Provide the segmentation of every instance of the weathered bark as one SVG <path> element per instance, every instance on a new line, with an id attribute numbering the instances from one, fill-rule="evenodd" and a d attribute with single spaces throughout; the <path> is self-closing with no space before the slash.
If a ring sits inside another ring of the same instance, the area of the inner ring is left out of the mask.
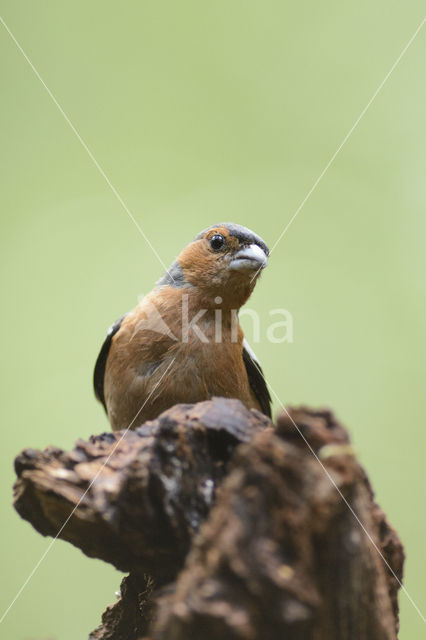
<path id="1" fill-rule="evenodd" d="M 314 412 L 304 408 L 281 414 L 276 427 L 258 412 L 245 409 L 238 401 L 216 399 L 196 405 L 179 405 L 132 432 L 107 434 L 79 442 L 69 454 L 53 447 L 41 452 L 26 449 L 16 460 L 15 507 L 42 535 L 55 535 L 67 519 L 59 535 L 82 549 L 88 555 L 101 558 L 132 574 L 122 582 L 120 599 L 104 613 L 101 626 L 90 635 L 93 640 L 186 640 L 194 638 L 206 640 L 391 640 L 397 638 L 398 624 L 397 592 L 402 578 L 403 551 L 401 543 L 374 500 L 368 479 L 355 457 L 346 432 L 328 411 Z"/>
<path id="2" fill-rule="evenodd" d="M 71 453 L 50 446 L 43 452 L 27 449 L 15 459 L 15 469 L 19 479 L 15 485 L 15 508 L 22 517 L 28 520 L 43 535 L 55 536 L 60 529 L 59 537 L 82 549 L 86 555 L 108 561 L 120 570 L 151 574 L 161 583 L 174 577 L 184 561 L 192 538 L 213 503 L 215 488 L 226 472 L 226 464 L 236 446 L 242 442 L 250 440 L 254 432 L 265 427 L 270 421 L 257 411 L 248 412 L 239 401 L 218 399 L 196 405 L 180 405 L 162 414 L 157 420 L 149 422 L 133 431 L 102 434 L 87 441 L 79 440 Z M 66 527 L 61 527 L 69 517 Z"/>

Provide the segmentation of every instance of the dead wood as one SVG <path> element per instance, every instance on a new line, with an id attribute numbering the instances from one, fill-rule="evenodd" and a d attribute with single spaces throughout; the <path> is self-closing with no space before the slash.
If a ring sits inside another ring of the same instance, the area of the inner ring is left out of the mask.
<path id="1" fill-rule="evenodd" d="M 347 434 L 330 412 L 295 409 L 281 415 L 275 427 L 257 411 L 247 411 L 239 401 L 219 399 L 193 405 L 179 405 L 133 431 L 103 434 L 86 441 L 79 440 L 71 453 L 50 446 L 44 452 L 27 449 L 16 459 L 15 507 L 42 535 L 56 535 L 82 549 L 87 555 L 105 560 L 131 575 L 123 580 L 120 599 L 104 613 L 101 626 L 91 634 L 92 640 L 135 640 L 148 637 L 154 640 L 279 640 L 396 640 L 398 629 L 398 592 L 404 558 L 402 544 L 375 502 L 368 478 L 356 459 Z"/>

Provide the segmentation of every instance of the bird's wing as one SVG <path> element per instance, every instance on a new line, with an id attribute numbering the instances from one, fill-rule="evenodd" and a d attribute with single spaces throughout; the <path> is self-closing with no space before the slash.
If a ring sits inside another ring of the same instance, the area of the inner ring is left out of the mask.
<path id="1" fill-rule="evenodd" d="M 110 327 L 95 364 L 93 381 L 94 385 L 95 396 L 103 405 L 106 411 L 106 406 L 104 392 L 104 380 L 107 360 L 110 349 L 113 336 L 117 333 L 126 314 L 120 318 Z"/>
<path id="2" fill-rule="evenodd" d="M 246 340 L 244 338 L 243 347 L 243 359 L 246 369 L 251 389 L 260 405 L 263 413 L 271 419 L 271 398 L 265 381 L 261 367 L 254 353 Z"/>

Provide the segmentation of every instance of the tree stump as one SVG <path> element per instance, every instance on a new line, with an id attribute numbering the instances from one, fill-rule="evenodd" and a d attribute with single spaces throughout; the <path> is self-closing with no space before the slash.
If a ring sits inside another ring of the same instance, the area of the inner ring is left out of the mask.
<path id="1" fill-rule="evenodd" d="M 70 453 L 51 446 L 43 451 L 26 449 L 16 458 L 15 509 L 43 535 L 57 536 L 72 543 L 89 556 L 99 558 L 130 574 L 122 581 L 120 598 L 104 612 L 101 626 L 90 634 L 91 640 L 271 640 L 394 640 L 398 632 L 398 590 L 401 582 L 404 554 L 399 538 L 376 503 L 367 476 L 354 455 L 347 433 L 330 412 L 298 408 L 282 413 L 275 426 L 257 410 L 248 410 L 237 400 L 216 398 L 194 405 L 178 405 L 132 431 L 108 433 L 78 441 Z"/>

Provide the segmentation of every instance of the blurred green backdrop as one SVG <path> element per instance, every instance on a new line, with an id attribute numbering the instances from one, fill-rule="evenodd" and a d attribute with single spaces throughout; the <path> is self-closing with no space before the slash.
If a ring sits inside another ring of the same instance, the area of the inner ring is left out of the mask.
<path id="1" fill-rule="evenodd" d="M 229 219 L 253 228 L 272 245 L 420 22 L 424 12 L 424 2 L 308 0 L 297 3 L 269 0 L 83 2 L 2 0 L 1 14 L 166 263 L 205 225 Z M 359 455 L 371 477 L 379 500 L 407 547 L 405 586 L 422 611 L 426 612 L 424 484 L 425 284 L 425 31 L 421 32 L 273 255 L 249 306 L 260 311 L 264 328 L 271 308 L 286 307 L 294 317 L 294 343 L 277 346 L 265 340 L 254 346 L 271 383 L 283 402 L 331 406 L 351 431 Z M 0 56 L 2 68 L 1 208 L 2 346 L 2 463 L 1 467 L 2 559 L 1 611 L 7 607 L 48 545 L 11 507 L 13 457 L 24 447 L 72 446 L 74 440 L 109 428 L 92 392 L 91 379 L 93 365 L 108 325 L 137 302 L 163 271 L 161 265 L 113 195 L 6 31 L 0 26 Z M 4 621 L 0 633 L 11 640 L 52 638 L 66 640 L 86 637 L 119 586 L 121 574 L 60 541 L 55 544 Z M 405 595 L 401 594 L 401 639 L 423 637 L 425 625 Z"/>

